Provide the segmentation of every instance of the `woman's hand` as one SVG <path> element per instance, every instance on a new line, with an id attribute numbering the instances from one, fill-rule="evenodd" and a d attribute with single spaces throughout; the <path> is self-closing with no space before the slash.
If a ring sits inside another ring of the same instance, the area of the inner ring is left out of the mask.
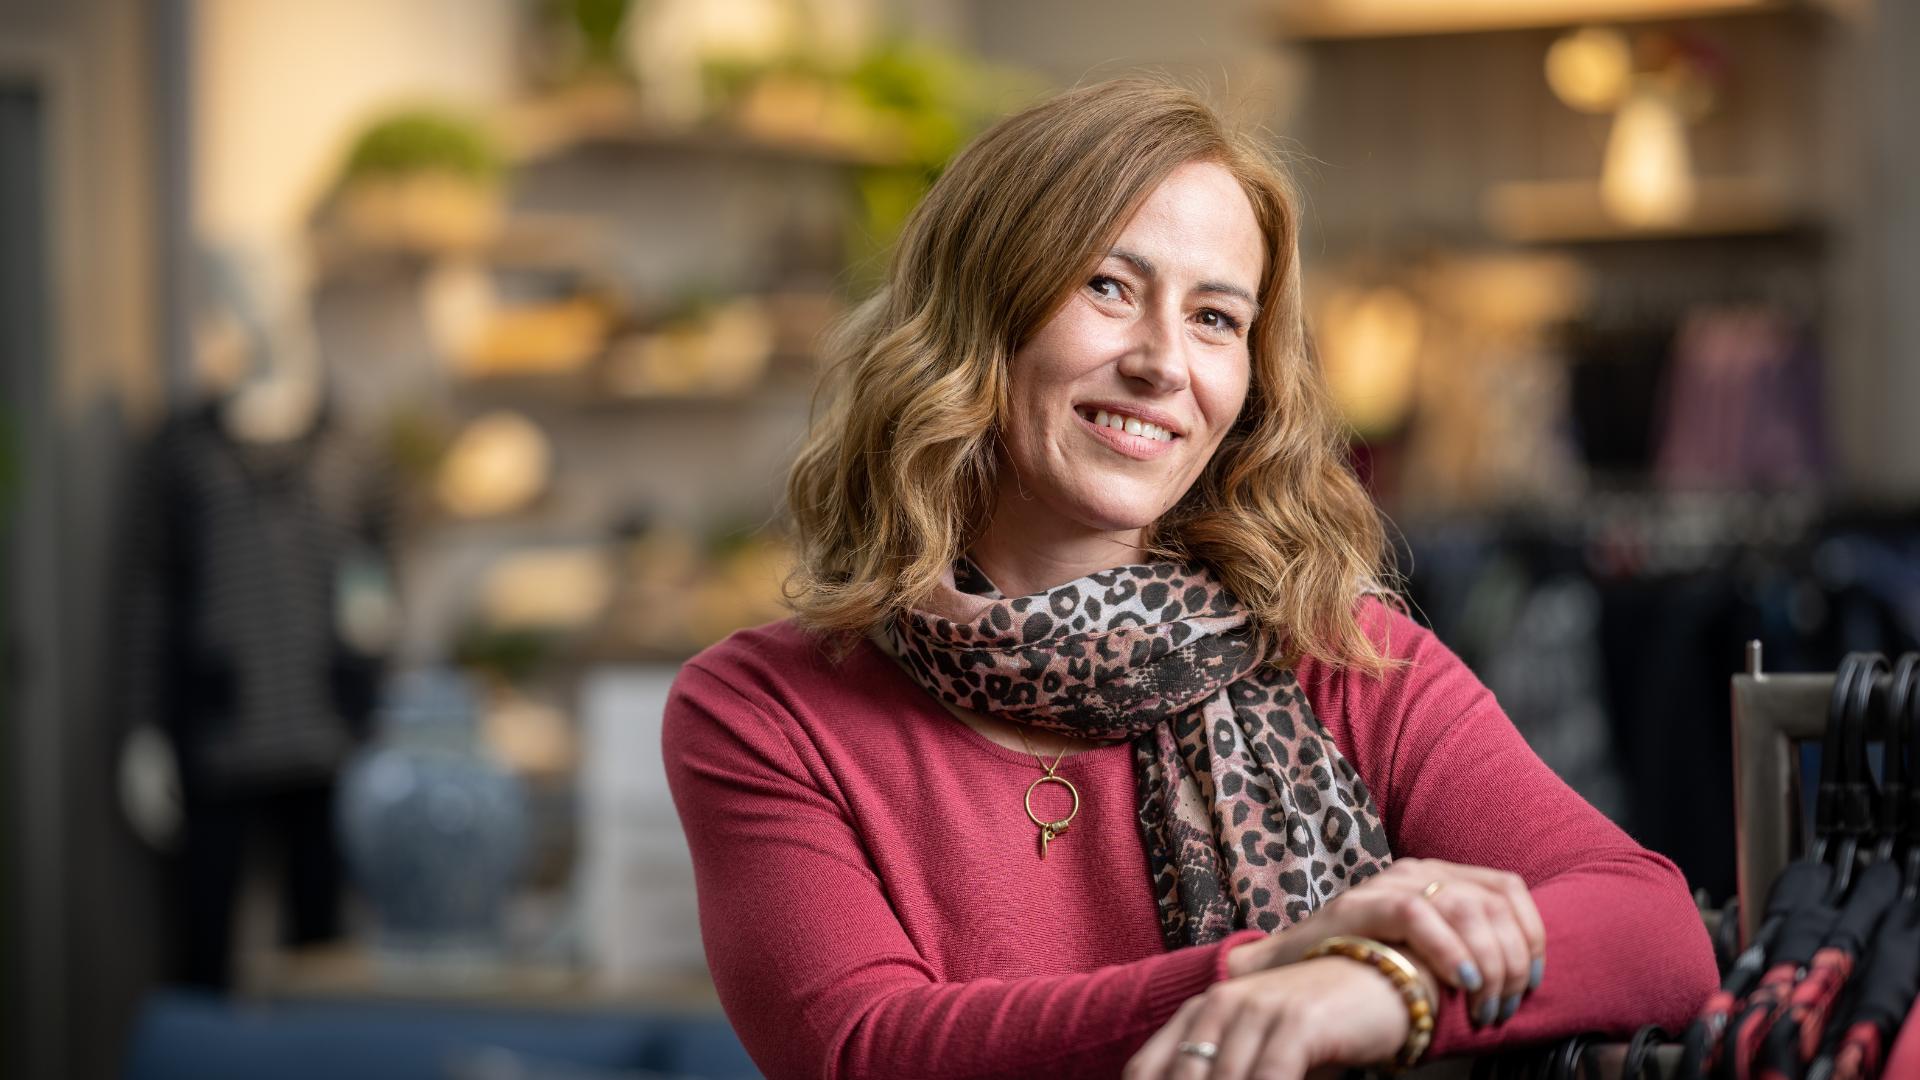
<path id="1" fill-rule="evenodd" d="M 1256 1075 L 1265 1080 L 1298 1080 L 1321 1065 L 1357 1066 L 1387 1062 L 1399 1052 L 1409 1033 L 1408 1007 L 1391 981 L 1372 966 L 1341 957 L 1324 957 L 1228 979 L 1187 1000 L 1129 1061 L 1122 1074 L 1125 1080 L 1240 1080 Z M 1214 1044 L 1219 1050 L 1212 1061 L 1177 1050 L 1182 1042 Z"/>
<path id="2" fill-rule="evenodd" d="M 1508 872 L 1438 860 L 1408 858 L 1395 860 L 1385 871 L 1344 892 L 1300 922 L 1266 940 L 1238 948 L 1228 959 L 1231 974 L 1293 963 L 1324 938 L 1342 934 L 1372 938 L 1407 949 L 1453 987 L 1469 994 L 1469 1015 L 1477 1025 L 1502 1022 L 1513 1015 L 1525 993 L 1537 986 L 1544 964 L 1545 932 L 1539 913 L 1522 878 Z"/>

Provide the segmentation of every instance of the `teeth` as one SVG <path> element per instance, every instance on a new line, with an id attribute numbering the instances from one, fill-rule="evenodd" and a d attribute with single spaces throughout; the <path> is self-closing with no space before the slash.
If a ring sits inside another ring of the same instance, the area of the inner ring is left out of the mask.
<path id="1" fill-rule="evenodd" d="M 1111 414 L 1104 410 L 1096 410 L 1090 421 L 1097 426 L 1105 426 L 1131 434 L 1163 442 L 1171 441 L 1173 436 L 1165 429 L 1150 423 L 1117 414 Z"/>

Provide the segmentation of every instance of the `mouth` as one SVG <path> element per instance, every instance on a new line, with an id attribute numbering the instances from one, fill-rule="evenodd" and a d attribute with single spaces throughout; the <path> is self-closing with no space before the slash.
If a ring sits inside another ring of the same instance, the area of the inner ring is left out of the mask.
<path id="1" fill-rule="evenodd" d="M 1124 456 L 1136 460 L 1151 460 L 1171 451 L 1183 437 L 1169 427 L 1146 421 L 1136 415 L 1109 410 L 1095 405 L 1082 405 L 1075 408 L 1076 415 L 1089 434 Z"/>

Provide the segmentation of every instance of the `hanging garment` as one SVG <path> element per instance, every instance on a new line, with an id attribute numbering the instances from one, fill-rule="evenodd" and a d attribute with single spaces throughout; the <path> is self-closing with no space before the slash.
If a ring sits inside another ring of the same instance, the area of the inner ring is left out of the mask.
<path id="1" fill-rule="evenodd" d="M 1676 488 L 1779 489 L 1814 481 L 1825 472 L 1828 455 L 1820 408 L 1820 360 L 1807 335 L 1786 315 L 1763 308 L 1700 308 L 1687 314 L 1677 332 L 1662 403 L 1661 432 L 1654 471 L 1662 486 Z"/>
<path id="2" fill-rule="evenodd" d="M 1725 1080 L 1752 1080 L 1755 1055 L 1811 961 L 1838 921 L 1839 911 L 1824 897 L 1798 910 L 1783 925 L 1769 967 L 1754 990 L 1742 1002 L 1727 1028 L 1714 1075 Z"/>
<path id="3" fill-rule="evenodd" d="M 1909 1011 L 1900 1026 L 1898 1035 L 1888 1056 L 1882 1075 L 1893 1080 L 1905 1080 L 1910 1077 L 1920 1077 L 1920 1008 Z"/>
<path id="4" fill-rule="evenodd" d="M 1676 1077 L 1699 1078 L 1707 1076 L 1715 1068 L 1727 1029 L 1738 1006 L 1768 969 L 1770 956 L 1786 923 L 1802 909 L 1819 903 L 1831 884 L 1832 869 L 1828 864 L 1802 859 L 1785 868 L 1771 887 L 1765 914 L 1748 948 L 1743 951 L 1683 1036 L 1683 1054 Z"/>
<path id="5" fill-rule="evenodd" d="M 1900 891 L 1900 868 L 1890 861 L 1878 861 L 1862 870 L 1829 937 L 1812 959 L 1806 974 L 1794 988 L 1783 1012 L 1768 1033 L 1755 1066 L 1760 1080 L 1799 1080 L 1818 1050 L 1832 1011 L 1866 943 L 1871 940 Z"/>
<path id="6" fill-rule="evenodd" d="M 231 438 L 211 403 L 170 420 L 143 456 L 129 528 L 132 544 L 121 704 L 127 723 L 151 725 L 173 741 L 188 798 L 285 789 L 329 781 L 366 731 L 380 662 L 343 639 L 337 608 L 340 583 L 356 560 L 383 560 L 388 527 L 384 488 L 360 447 L 323 416 L 307 434 L 278 444 L 247 443 Z"/>
<path id="7" fill-rule="evenodd" d="M 306 434 L 281 443 L 250 443 L 232 439 L 211 404 L 175 416 L 161 429 L 141 459 L 128 535 L 131 544 L 120 704 L 123 722 L 164 732 L 175 750 L 186 826 L 174 869 L 180 902 L 174 938 L 176 978 L 212 989 L 226 989 L 231 979 L 234 909 L 255 839 L 265 839 L 280 852 L 283 939 L 290 945 L 324 941 L 339 936 L 342 875 L 333 839 L 331 807 L 336 773 L 368 729 L 381 658 L 350 643 L 340 592 L 366 564 L 383 563 L 388 520 L 385 487 L 360 446 L 323 415 Z"/>
<path id="8" fill-rule="evenodd" d="M 1870 946 L 1870 961 L 1860 980 L 1858 994 L 1837 1049 L 1833 1053 L 1832 1080 L 1869 1080 L 1880 1075 L 1890 1044 L 1920 992 L 1920 903 L 1909 901 L 1891 911 Z M 1920 1070 L 1920 1061 L 1913 1061 L 1908 1068 Z M 1915 1073 L 1890 1072 L 1895 1077 Z"/>

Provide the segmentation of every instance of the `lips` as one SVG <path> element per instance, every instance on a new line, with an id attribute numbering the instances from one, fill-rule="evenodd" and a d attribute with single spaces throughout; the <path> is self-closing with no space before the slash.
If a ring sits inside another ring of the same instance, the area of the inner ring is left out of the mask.
<path id="1" fill-rule="evenodd" d="M 1146 436 L 1130 434 L 1122 430 L 1095 424 L 1077 408 L 1075 414 L 1077 422 L 1091 437 L 1099 440 L 1112 450 L 1130 459 L 1142 461 L 1152 460 L 1172 451 L 1180 440 L 1179 435 L 1167 441 L 1160 441 Z"/>

